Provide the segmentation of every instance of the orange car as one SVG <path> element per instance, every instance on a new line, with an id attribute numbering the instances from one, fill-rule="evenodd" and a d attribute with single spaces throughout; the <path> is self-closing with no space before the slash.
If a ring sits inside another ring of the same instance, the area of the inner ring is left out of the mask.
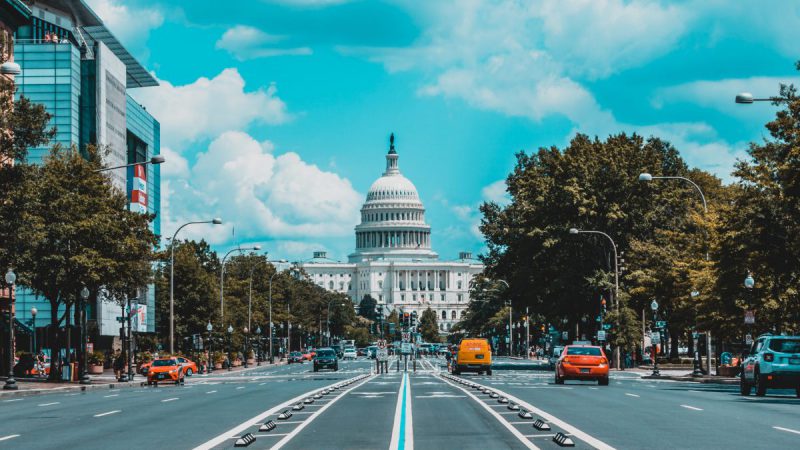
<path id="1" fill-rule="evenodd" d="M 148 361 L 150 362 L 142 363 L 139 367 L 139 371 L 142 375 L 146 376 L 152 364 L 152 361 Z"/>
<path id="2" fill-rule="evenodd" d="M 148 385 L 156 385 L 161 382 L 172 382 L 177 385 L 184 383 L 185 377 L 185 373 L 177 358 L 171 357 L 173 358 L 160 358 L 153 361 L 147 375 L 147 379 Z"/>
<path id="3" fill-rule="evenodd" d="M 584 345 L 568 345 L 564 349 L 556 364 L 555 375 L 555 384 L 563 384 L 566 379 L 587 380 L 597 380 L 599 385 L 607 386 L 609 383 L 609 373 L 608 360 L 601 347 Z"/>
<path id="4" fill-rule="evenodd" d="M 183 368 L 184 375 L 192 377 L 191 376 L 198 371 L 196 363 L 183 357 L 176 357 L 179 363 Z"/>

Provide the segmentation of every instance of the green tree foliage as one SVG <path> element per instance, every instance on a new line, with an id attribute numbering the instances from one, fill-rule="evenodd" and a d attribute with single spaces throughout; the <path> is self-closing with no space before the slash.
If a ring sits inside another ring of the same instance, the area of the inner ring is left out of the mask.
<path id="1" fill-rule="evenodd" d="M 378 320 L 378 302 L 371 295 L 367 294 L 362 298 L 358 308 L 358 313 L 360 316 L 372 321 Z"/>
<path id="2" fill-rule="evenodd" d="M 437 322 L 437 314 L 429 307 L 422 312 L 419 321 L 418 330 L 421 334 L 425 342 L 439 342 L 439 330 Z"/>

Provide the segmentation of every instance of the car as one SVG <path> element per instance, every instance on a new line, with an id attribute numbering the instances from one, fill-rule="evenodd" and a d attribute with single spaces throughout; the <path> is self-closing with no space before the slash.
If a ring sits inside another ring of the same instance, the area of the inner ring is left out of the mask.
<path id="1" fill-rule="evenodd" d="M 338 359 L 335 350 L 332 348 L 321 348 L 317 350 L 317 351 L 315 356 L 313 360 L 313 371 L 317 372 L 321 369 L 331 369 L 338 372 Z"/>
<path id="2" fill-rule="evenodd" d="M 177 360 L 180 366 L 181 365 L 183 369 L 184 375 L 191 377 L 195 373 L 198 371 L 196 363 L 183 357 L 176 357 Z"/>
<path id="3" fill-rule="evenodd" d="M 343 359 L 356 359 L 357 357 L 357 353 L 355 348 L 353 347 L 346 347 L 344 350 L 343 355 Z"/>
<path id="4" fill-rule="evenodd" d="M 185 373 L 176 357 L 171 357 L 169 358 L 160 358 L 153 361 L 147 375 L 147 384 L 155 386 L 162 382 L 171 382 L 177 385 L 183 384 L 185 380 Z"/>
<path id="5" fill-rule="evenodd" d="M 563 384 L 565 380 L 573 379 L 578 380 L 597 380 L 599 385 L 606 386 L 609 384 L 609 362 L 602 348 L 598 346 L 586 345 L 567 345 L 556 363 L 555 372 L 555 384 Z"/>
<path id="6" fill-rule="evenodd" d="M 139 371 L 142 375 L 147 376 L 149 370 L 152 364 L 152 360 L 148 362 L 142 363 L 139 367 Z"/>
<path id="7" fill-rule="evenodd" d="M 563 352 L 564 346 L 554 346 L 549 354 L 548 359 L 549 365 L 551 369 L 555 369 L 556 363 Z"/>
<path id="8" fill-rule="evenodd" d="M 366 356 L 366 348 L 358 348 L 357 351 L 357 356 Z"/>
<path id="9" fill-rule="evenodd" d="M 755 387 L 756 396 L 764 396 L 769 388 L 794 388 L 797 396 L 800 397 L 800 336 L 762 335 L 755 340 L 742 362 L 742 369 L 740 377 L 740 394 L 747 397 Z"/>
<path id="10" fill-rule="evenodd" d="M 459 376 L 462 372 L 470 372 L 485 373 L 492 376 L 492 370 L 491 366 L 492 362 L 491 348 L 487 339 L 483 338 L 465 338 L 459 343 L 458 350 L 455 356 L 455 364 L 451 363 L 452 373 Z"/>
<path id="11" fill-rule="evenodd" d="M 305 355 L 301 352 L 296 351 L 290 353 L 287 359 L 288 364 L 297 363 L 303 363 L 305 360 Z"/>
<path id="12" fill-rule="evenodd" d="M 368 358 L 371 359 L 375 359 L 377 354 L 378 347 L 376 346 L 370 346 L 366 348 Z"/>

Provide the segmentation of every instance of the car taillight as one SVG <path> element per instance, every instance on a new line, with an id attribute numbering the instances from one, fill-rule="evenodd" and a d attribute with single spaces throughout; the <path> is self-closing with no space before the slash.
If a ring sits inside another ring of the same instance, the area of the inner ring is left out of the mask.
<path id="1" fill-rule="evenodd" d="M 774 354 L 770 353 L 764 353 L 763 357 L 765 361 L 770 362 L 772 362 L 774 359 Z"/>
<path id="2" fill-rule="evenodd" d="M 567 364 L 571 363 L 570 359 L 568 357 L 564 357 L 562 361 L 563 363 L 567 363 Z"/>
<path id="3" fill-rule="evenodd" d="M 608 360 L 605 358 L 601 358 L 600 363 L 601 364 L 608 364 Z"/>

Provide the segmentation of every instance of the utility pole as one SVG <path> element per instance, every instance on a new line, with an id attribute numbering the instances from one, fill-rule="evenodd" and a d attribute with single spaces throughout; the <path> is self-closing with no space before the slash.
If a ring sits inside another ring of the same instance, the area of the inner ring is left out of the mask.
<path id="1" fill-rule="evenodd" d="M 530 324 L 529 309 L 527 306 L 526 308 L 526 359 L 530 359 Z"/>

